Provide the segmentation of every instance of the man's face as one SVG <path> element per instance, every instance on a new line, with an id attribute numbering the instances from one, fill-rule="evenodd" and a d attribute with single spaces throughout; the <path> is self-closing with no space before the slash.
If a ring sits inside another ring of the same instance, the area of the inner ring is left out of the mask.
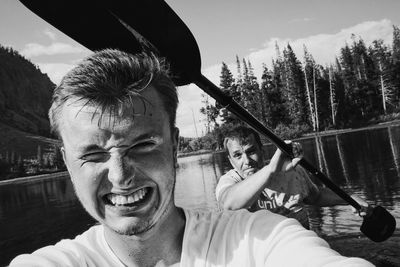
<path id="1" fill-rule="evenodd" d="M 227 143 L 227 147 L 229 154 L 228 158 L 229 158 L 231 164 L 234 168 L 243 178 L 247 178 L 248 176 L 253 174 L 259 170 L 263 165 L 263 160 L 261 148 L 258 145 L 253 134 L 250 134 L 245 140 L 229 139 Z"/>
<path id="2" fill-rule="evenodd" d="M 131 111 L 116 119 L 106 114 L 102 117 L 97 113 L 95 107 L 83 106 L 81 101 L 71 101 L 66 103 L 62 111 L 60 131 L 63 142 L 63 155 L 77 195 L 84 207 L 90 215 L 107 227 L 119 233 L 128 235 L 145 233 L 159 222 L 163 222 L 169 213 L 174 209 L 173 194 L 175 179 L 176 150 L 178 137 L 178 129 L 171 130 L 168 116 L 158 94 L 153 87 L 149 87 L 142 94 L 146 100 L 145 109 L 142 100 L 134 99 L 135 114 Z"/>

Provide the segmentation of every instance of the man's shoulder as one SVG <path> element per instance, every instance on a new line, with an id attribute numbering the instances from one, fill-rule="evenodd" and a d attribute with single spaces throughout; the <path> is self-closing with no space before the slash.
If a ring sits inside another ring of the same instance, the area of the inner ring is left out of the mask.
<path id="1" fill-rule="evenodd" d="M 107 246 L 104 240 L 104 229 L 102 225 L 96 225 L 89 228 L 89 229 L 72 239 L 64 239 L 55 244 L 41 248 L 30 254 L 24 254 L 17 257 L 10 263 L 10 266 L 14 266 L 29 265 L 34 262 L 40 262 L 44 266 L 53 266 L 51 263 L 69 262 L 70 266 L 81 266 L 83 262 L 99 262 L 103 263 L 104 259 L 109 253 L 107 250 Z M 112 259 L 112 254 L 107 257 Z M 64 265 L 56 265 L 60 267 Z M 108 264 L 111 260 L 107 261 Z"/>

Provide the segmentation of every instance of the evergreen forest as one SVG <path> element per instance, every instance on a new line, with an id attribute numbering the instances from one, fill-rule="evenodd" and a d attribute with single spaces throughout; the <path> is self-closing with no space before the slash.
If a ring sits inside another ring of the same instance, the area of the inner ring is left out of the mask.
<path id="1" fill-rule="evenodd" d="M 253 67 L 250 60 L 241 59 L 236 55 L 236 78 L 232 73 L 227 64 L 223 62 L 221 67 L 220 88 L 244 107 L 266 126 L 282 138 L 289 139 L 297 138 L 305 134 L 315 133 L 323 131 L 362 127 L 400 118 L 400 28 L 393 25 L 393 39 L 391 44 L 386 44 L 381 40 L 375 40 L 367 46 L 361 37 L 352 35 L 350 43 L 345 43 L 332 63 L 322 66 L 315 61 L 312 55 L 304 45 L 302 55 L 296 55 L 289 43 L 282 50 L 276 43 L 276 54 L 269 69 L 264 63 L 262 75 L 259 79 L 255 76 Z M 224 132 L 233 126 L 241 123 L 237 118 L 218 103 L 213 104 L 207 96 L 203 95 L 203 106 L 200 111 L 204 115 L 207 132 L 205 136 L 198 139 L 181 138 L 181 148 L 188 151 L 200 149 L 221 149 L 221 140 Z"/>

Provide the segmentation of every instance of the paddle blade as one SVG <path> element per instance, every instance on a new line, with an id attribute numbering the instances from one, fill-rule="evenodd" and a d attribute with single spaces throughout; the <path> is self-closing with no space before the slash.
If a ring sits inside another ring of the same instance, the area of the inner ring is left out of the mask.
<path id="1" fill-rule="evenodd" d="M 107 0 L 107 9 L 118 17 L 125 24 L 145 38 L 147 43 L 152 44 L 159 51 L 161 55 L 167 58 L 172 67 L 172 73 L 175 84 L 180 85 L 185 85 L 194 82 L 196 78 L 200 75 L 201 67 L 201 61 L 200 52 L 196 41 L 193 35 L 189 29 L 176 13 L 169 7 L 165 1 L 161 0 L 121 1 Z"/>
<path id="2" fill-rule="evenodd" d="M 106 47 L 127 50 L 131 52 L 140 52 L 141 46 L 129 32 L 129 31 L 120 25 L 119 21 L 114 18 L 108 11 L 101 6 L 90 1 L 64 0 L 59 1 L 47 0 L 20 0 L 27 8 L 62 32 L 81 44 L 91 50 L 98 50 Z"/>
<path id="3" fill-rule="evenodd" d="M 201 62 L 199 49 L 193 35 L 187 27 L 171 8 L 162 0 L 143 0 L 129 1 L 101 0 L 97 1 L 91 0 L 19 0 L 28 8 L 43 19 L 79 43 L 91 50 L 98 50 L 106 48 L 115 48 L 132 53 L 136 53 L 145 50 L 150 50 L 160 56 L 167 58 L 170 64 L 173 81 L 179 86 L 191 83 L 196 76 L 200 74 Z"/>
<path id="4" fill-rule="evenodd" d="M 372 240 L 376 242 L 380 242 L 384 241 L 390 237 L 393 233 L 396 227 L 396 223 L 395 219 L 387 210 L 380 206 L 376 206 L 368 216 L 364 217 L 364 219 L 360 229 L 362 233 Z"/>

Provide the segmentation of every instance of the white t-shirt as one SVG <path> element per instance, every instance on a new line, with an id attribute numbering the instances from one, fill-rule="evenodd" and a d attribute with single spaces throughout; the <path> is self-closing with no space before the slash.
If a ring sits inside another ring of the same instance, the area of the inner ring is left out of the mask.
<path id="1" fill-rule="evenodd" d="M 271 180 L 268 187 L 265 188 L 252 206 L 248 207 L 248 211 L 267 210 L 289 217 L 295 218 L 301 222 L 304 227 L 308 228 L 308 218 L 306 210 L 303 208 L 304 204 L 312 204 L 318 197 L 320 192 L 317 186 L 313 183 L 305 170 L 299 166 L 292 170 L 287 172 L 280 172 L 274 175 Z M 223 192 L 229 187 L 244 180 L 236 170 L 232 169 L 222 176 L 221 177 L 216 187 L 216 199 L 219 201 Z"/>
<path id="2" fill-rule="evenodd" d="M 354 266 L 374 266 L 361 258 L 347 258 L 330 249 L 327 243 L 313 232 L 304 229 L 296 220 L 287 218 L 267 211 L 251 213 L 246 210 L 213 212 L 205 211 L 193 211 L 185 210 L 186 223 L 180 264 L 175 265 L 184 267 L 223 266 L 235 266 L 239 267 L 258 266 L 300 267 L 305 266 Z M 42 248 L 29 255 L 20 255 L 11 262 L 10 266 L 42 266 L 46 267 L 65 266 L 95 266 L 120 267 L 124 266 L 111 250 L 105 240 L 103 227 L 98 224 L 72 240 L 63 240 L 55 245 Z"/>

